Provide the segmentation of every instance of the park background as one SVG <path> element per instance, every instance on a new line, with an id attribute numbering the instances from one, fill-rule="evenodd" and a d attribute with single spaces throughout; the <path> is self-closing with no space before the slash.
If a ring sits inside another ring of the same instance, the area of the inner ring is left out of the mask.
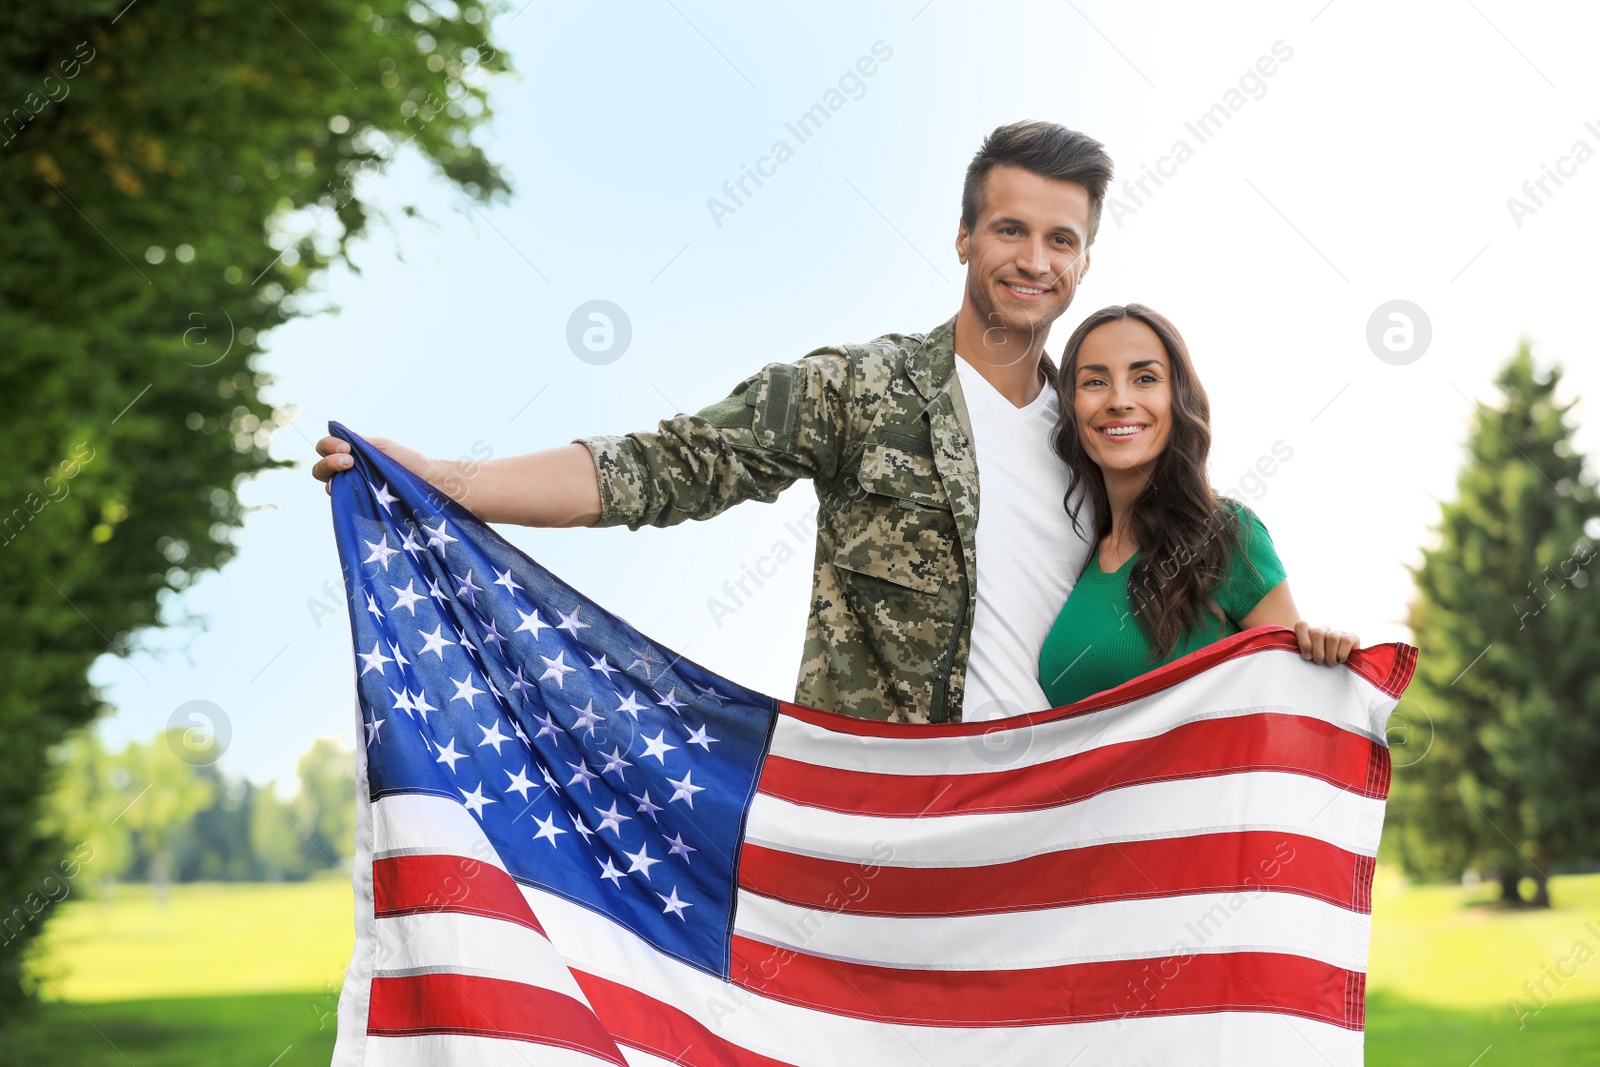
<path id="1" fill-rule="evenodd" d="M 1368 1045 L 1370 1063 L 1600 1063 L 1599 771 L 1599 615 L 1587 568 L 1600 528 L 1587 457 L 1600 450 L 1583 402 L 1600 387 L 1591 320 L 1600 214 L 1600 78 L 1588 54 L 1600 17 L 1585 6 L 1494 2 L 1023 3 L 1003 8 L 947 0 L 740 7 L 676 0 L 600 4 L 71 1 L 11 4 L 0 16 L 0 411 L 0 578 L 8 590 L 0 642 L 1 977 L 7 983 L 0 1063 L 323 1063 L 352 932 L 348 872 L 353 663 L 325 497 L 304 472 L 329 418 L 451 459 L 505 456 L 699 409 L 757 368 L 830 344 L 934 327 L 960 303 L 954 242 L 962 169 L 989 129 L 1022 118 L 1049 118 L 1100 137 L 1119 165 L 1088 275 L 1049 349 L 1094 307 L 1138 300 L 1168 314 L 1184 333 L 1213 402 L 1213 482 L 1263 516 L 1310 618 L 1424 648 L 1422 673 L 1395 716 L 1396 790 L 1375 899 Z M 667 646 L 760 690 L 787 696 L 798 664 L 809 576 L 809 490 L 799 485 L 775 503 L 664 531 L 506 531 L 512 542 Z M 1382 345 L 1392 302 L 1405 301 L 1410 345 Z"/>

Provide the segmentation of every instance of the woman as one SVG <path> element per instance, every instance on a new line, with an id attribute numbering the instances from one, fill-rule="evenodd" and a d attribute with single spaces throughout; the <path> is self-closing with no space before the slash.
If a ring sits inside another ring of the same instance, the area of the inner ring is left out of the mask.
<path id="1" fill-rule="evenodd" d="M 1054 435 L 1055 449 L 1071 471 L 1067 506 L 1075 527 L 1089 536 L 1095 549 L 1042 647 L 1039 666 L 1042 686 L 1054 706 L 1062 706 L 1115 686 L 1240 630 L 1270 624 L 1294 628 L 1303 658 L 1328 666 L 1344 662 L 1359 642 L 1354 634 L 1310 626 L 1300 619 L 1269 534 L 1249 507 L 1217 497 L 1205 475 L 1210 442 L 1209 404 L 1180 335 L 1165 317 L 1140 304 L 1104 308 L 1083 321 L 1066 344 L 1059 381 L 1061 416 Z M 1091 536 L 1079 523 L 1083 503 L 1090 503 L 1095 527 Z"/>

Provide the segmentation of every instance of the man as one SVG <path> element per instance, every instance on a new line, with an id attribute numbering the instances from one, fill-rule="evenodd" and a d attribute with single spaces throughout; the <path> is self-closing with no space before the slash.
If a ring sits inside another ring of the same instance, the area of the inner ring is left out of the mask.
<path id="1" fill-rule="evenodd" d="M 747 498 L 771 502 L 799 477 L 813 480 L 819 503 L 812 601 L 795 702 L 872 719 L 927 723 L 991 718 L 1049 707 L 1036 675 L 1038 651 L 1087 557 L 1088 545 L 1063 510 L 1068 472 L 1051 451 L 1047 433 L 1056 419 L 1055 368 L 1043 350 L 1051 324 L 1065 311 L 1086 272 L 1113 164 L 1098 141 L 1052 123 L 1023 122 L 996 129 L 967 168 L 955 251 L 968 272 L 959 313 L 926 335 L 892 333 L 864 344 L 817 349 L 794 363 L 768 365 L 709 408 L 661 422 L 658 432 L 592 437 L 541 452 L 481 463 L 468 478 L 451 462 L 433 460 L 386 440 L 373 443 L 487 521 L 542 526 L 666 525 L 710 517 Z M 346 442 L 327 436 L 312 473 L 323 482 L 352 465 Z"/>

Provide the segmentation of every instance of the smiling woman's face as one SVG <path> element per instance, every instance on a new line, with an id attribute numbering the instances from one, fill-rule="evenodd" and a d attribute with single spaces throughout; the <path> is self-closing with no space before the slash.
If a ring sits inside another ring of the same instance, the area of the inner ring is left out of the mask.
<path id="1" fill-rule="evenodd" d="M 1171 361 L 1155 331 L 1137 319 L 1119 319 L 1102 324 L 1087 335 L 1079 348 L 1075 373 L 1074 405 L 1083 449 L 1105 471 L 1124 471 L 1152 465 L 1167 445 L 1171 423 Z"/>

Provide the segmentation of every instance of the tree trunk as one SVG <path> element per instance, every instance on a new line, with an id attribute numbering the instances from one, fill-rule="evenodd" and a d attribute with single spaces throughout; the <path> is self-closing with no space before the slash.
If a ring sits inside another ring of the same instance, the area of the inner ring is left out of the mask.
<path id="1" fill-rule="evenodd" d="M 1501 903 L 1510 906 L 1520 906 L 1523 902 L 1520 894 L 1519 885 L 1521 877 L 1521 872 L 1515 869 L 1503 868 L 1499 874 L 1499 880 L 1501 891 Z"/>
<path id="2" fill-rule="evenodd" d="M 1534 848 L 1535 868 L 1533 873 L 1535 887 L 1530 906 L 1547 909 L 1551 907 L 1551 903 L 1548 886 L 1549 877 L 1548 872 L 1551 866 L 1549 850 L 1542 841 L 1536 841 Z"/>
<path id="3" fill-rule="evenodd" d="M 165 850 L 160 850 L 151 857 L 150 875 L 155 903 L 164 909 L 169 903 L 169 892 L 171 864 L 171 855 Z"/>

